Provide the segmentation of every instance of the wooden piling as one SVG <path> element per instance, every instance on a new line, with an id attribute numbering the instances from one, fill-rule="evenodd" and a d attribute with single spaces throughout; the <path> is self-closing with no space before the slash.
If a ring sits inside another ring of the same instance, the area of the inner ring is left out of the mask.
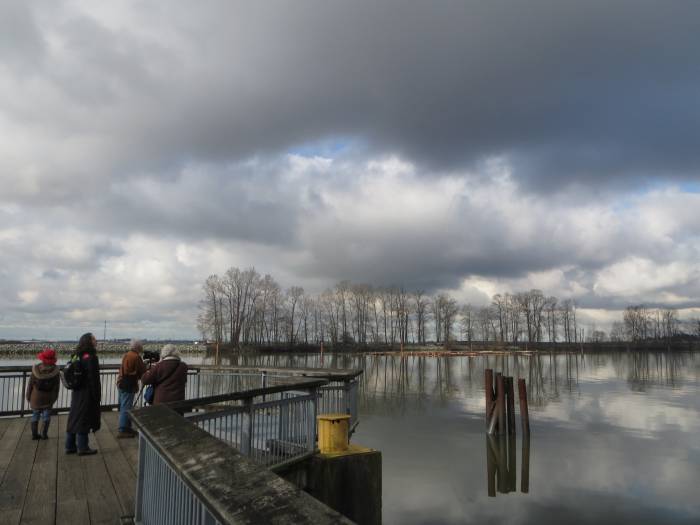
<path id="1" fill-rule="evenodd" d="M 490 435 L 486 435 L 487 471 L 487 492 L 489 497 L 496 497 L 496 476 L 497 462 L 494 450 L 493 439 Z"/>
<path id="2" fill-rule="evenodd" d="M 496 438 L 497 448 L 497 489 L 499 493 L 505 494 L 509 492 L 509 485 L 510 483 L 508 474 L 507 453 L 506 437 L 504 433 L 502 433 Z"/>
<path id="3" fill-rule="evenodd" d="M 507 441 L 508 465 L 507 469 L 508 473 L 508 479 L 507 483 L 508 487 L 508 492 L 517 492 L 517 479 L 516 438 L 514 434 L 507 437 Z"/>
<path id="4" fill-rule="evenodd" d="M 507 407 L 507 431 L 508 435 L 515 435 L 516 433 L 515 423 L 514 400 L 514 394 L 513 377 L 506 377 L 505 380 L 506 393 Z"/>
<path id="5" fill-rule="evenodd" d="M 528 408 L 527 393 L 525 379 L 518 379 L 519 400 L 521 419 L 521 424 L 522 428 L 523 436 L 529 436 L 530 431 L 529 424 L 529 415 Z"/>
<path id="6" fill-rule="evenodd" d="M 493 369 L 485 369 L 485 418 L 487 429 L 489 426 L 494 406 L 493 376 Z"/>
<path id="7" fill-rule="evenodd" d="M 522 440 L 522 450 L 521 473 L 521 493 L 529 493 L 529 473 L 530 451 L 530 438 L 529 434 L 524 433 Z"/>
<path id="8" fill-rule="evenodd" d="M 497 420 L 497 434 L 505 434 L 506 431 L 505 420 L 506 415 L 505 384 L 503 375 L 500 372 L 496 374 L 496 401 L 498 417 Z"/>

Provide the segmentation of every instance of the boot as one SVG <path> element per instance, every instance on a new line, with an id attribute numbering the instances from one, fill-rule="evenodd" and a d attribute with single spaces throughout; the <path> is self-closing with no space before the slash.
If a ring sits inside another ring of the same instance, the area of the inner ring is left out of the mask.
<path id="1" fill-rule="evenodd" d="M 38 422 L 31 422 L 32 441 L 33 440 L 39 440 L 40 436 L 38 432 Z"/>
<path id="2" fill-rule="evenodd" d="M 48 421 L 44 421 L 41 436 L 42 439 L 47 440 L 48 438 L 48 431 L 50 423 L 50 420 L 46 420 Z"/>

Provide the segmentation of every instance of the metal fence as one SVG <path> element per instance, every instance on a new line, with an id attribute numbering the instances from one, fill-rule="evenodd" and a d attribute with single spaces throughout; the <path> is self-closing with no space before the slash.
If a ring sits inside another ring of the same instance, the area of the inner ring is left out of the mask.
<path id="1" fill-rule="evenodd" d="M 0 367 L 0 416 L 9 416 L 14 415 L 23 416 L 31 413 L 31 409 L 25 397 L 26 390 L 31 376 L 31 367 Z M 103 410 L 118 408 L 118 390 L 116 384 L 119 365 L 103 365 L 100 369 L 101 393 L 101 406 Z M 186 387 L 186 399 L 198 398 L 201 392 L 213 391 L 214 385 L 211 380 L 199 378 L 200 368 L 196 367 L 188 369 L 188 381 Z M 71 392 L 61 384 L 57 401 L 52 408 L 58 412 L 70 410 Z M 141 407 L 142 400 L 140 396 L 137 404 Z"/>
<path id="2" fill-rule="evenodd" d="M 351 430 L 355 427 L 358 421 L 357 406 L 357 378 L 362 372 L 358 370 L 342 371 L 337 370 L 227 367 L 199 366 L 189 366 L 185 399 L 189 400 L 276 385 L 286 382 L 292 377 L 309 377 L 325 379 L 330 383 L 320 389 L 319 413 L 331 413 L 336 412 L 351 414 Z M 31 366 L 0 367 L 0 416 L 25 415 L 31 413 L 25 394 L 31 371 Z M 101 365 L 100 372 L 102 398 L 101 405 L 104 410 L 118 408 L 118 391 L 116 384 L 119 365 Z M 58 399 L 53 408 L 57 412 L 69 410 L 71 393 L 61 385 Z M 142 395 L 136 399 L 136 406 L 142 406 Z"/>
<path id="3" fill-rule="evenodd" d="M 132 415 L 133 423 L 139 431 L 139 456 L 135 508 L 135 523 L 139 525 L 178 525 L 182 524 L 211 525 L 226 523 L 297 523 L 301 525 L 335 525 L 352 523 L 319 501 L 278 477 L 267 468 L 244 457 L 227 444 L 211 435 L 194 423 L 192 418 L 183 418 L 173 409 L 173 405 L 157 405 L 134 411 Z M 303 380 L 302 384 L 292 385 L 288 388 L 268 387 L 265 395 L 271 395 L 317 389 L 324 380 Z M 318 398 L 312 394 L 308 400 L 280 395 L 274 401 L 262 403 L 250 413 L 254 419 L 258 410 L 268 410 L 267 404 L 290 407 L 297 403 L 313 402 Z M 263 394 L 258 390 L 254 392 L 217 396 L 217 403 L 230 396 L 229 401 L 241 401 L 247 406 Z M 252 446 L 259 442 L 253 439 Z"/>
<path id="4" fill-rule="evenodd" d="M 135 509 L 135 522 L 139 524 L 170 525 L 217 525 L 221 522 L 216 520 L 205 504 L 190 488 L 181 477 L 168 463 L 153 445 L 151 441 L 142 435 L 139 440 L 139 474 L 137 482 Z"/>
<path id="5" fill-rule="evenodd" d="M 316 418 L 318 406 L 316 388 L 308 392 L 285 392 L 273 395 L 273 399 L 262 401 L 262 396 L 243 400 L 240 405 L 211 412 L 188 414 L 187 419 L 214 436 L 236 448 L 243 454 L 262 466 L 271 467 L 298 459 L 314 452 L 316 445 Z"/>

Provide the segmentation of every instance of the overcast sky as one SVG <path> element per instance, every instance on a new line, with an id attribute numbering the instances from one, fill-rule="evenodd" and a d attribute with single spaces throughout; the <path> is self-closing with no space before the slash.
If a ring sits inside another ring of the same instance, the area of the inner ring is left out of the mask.
<path id="1" fill-rule="evenodd" d="M 192 1 L 106 2 L 0 0 L 0 337 L 76 338 L 87 329 L 100 333 L 107 318 L 109 336 L 195 337 L 197 304 L 204 278 L 234 265 L 272 274 L 283 287 L 300 285 L 314 294 L 342 279 L 448 292 L 461 301 L 484 305 L 494 293 L 540 288 L 547 294 L 576 299 L 586 320 L 604 327 L 628 303 L 679 307 L 685 317 L 700 313 L 700 1 L 500 1 Z"/>

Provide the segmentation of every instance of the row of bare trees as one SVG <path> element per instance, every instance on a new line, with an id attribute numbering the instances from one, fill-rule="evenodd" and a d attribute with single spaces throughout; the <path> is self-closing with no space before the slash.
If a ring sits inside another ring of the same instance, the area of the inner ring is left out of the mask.
<path id="1" fill-rule="evenodd" d="M 578 342 L 584 338 L 577 324 L 575 303 L 569 299 L 562 301 L 534 290 L 512 294 L 496 294 L 489 306 L 461 305 L 447 294 L 429 295 L 422 291 L 408 291 L 402 287 L 376 287 L 344 281 L 318 295 L 307 294 L 302 287 L 294 286 L 285 290 L 269 275 L 262 276 L 253 268 L 242 270 L 233 266 L 222 275 L 212 275 L 204 282 L 197 327 L 205 338 L 234 344 L 311 343 L 379 343 L 386 344 L 442 342 L 458 339 L 469 341 L 535 342 L 550 341 Z"/>
<path id="2" fill-rule="evenodd" d="M 643 305 L 631 305 L 624 310 L 622 322 L 614 323 L 611 330 L 610 339 L 614 341 L 637 341 L 670 339 L 678 335 L 681 331 L 681 323 L 677 310 L 671 308 L 659 309 L 648 308 Z"/>
<path id="3" fill-rule="evenodd" d="M 627 306 L 621 322 L 613 323 L 609 337 L 604 331 L 589 329 L 587 335 L 577 319 L 576 303 L 571 299 L 560 300 L 537 289 L 515 293 L 495 294 L 490 305 L 478 307 L 467 304 L 461 305 L 447 294 L 428 295 L 423 291 L 408 291 L 402 287 L 377 287 L 343 281 L 317 295 L 308 294 L 302 287 L 293 286 L 285 290 L 269 275 L 262 276 L 253 268 L 243 270 L 233 267 L 220 276 L 214 274 L 205 280 L 197 326 L 204 338 L 236 345 L 246 344 L 349 343 L 398 344 L 410 342 L 424 344 L 430 341 L 441 343 L 454 340 L 516 343 L 523 342 L 585 342 L 658 340 L 672 338 L 680 332 L 681 322 L 675 309 L 651 309 L 641 305 Z M 688 325 L 689 333 L 700 332 L 700 320 Z"/>

